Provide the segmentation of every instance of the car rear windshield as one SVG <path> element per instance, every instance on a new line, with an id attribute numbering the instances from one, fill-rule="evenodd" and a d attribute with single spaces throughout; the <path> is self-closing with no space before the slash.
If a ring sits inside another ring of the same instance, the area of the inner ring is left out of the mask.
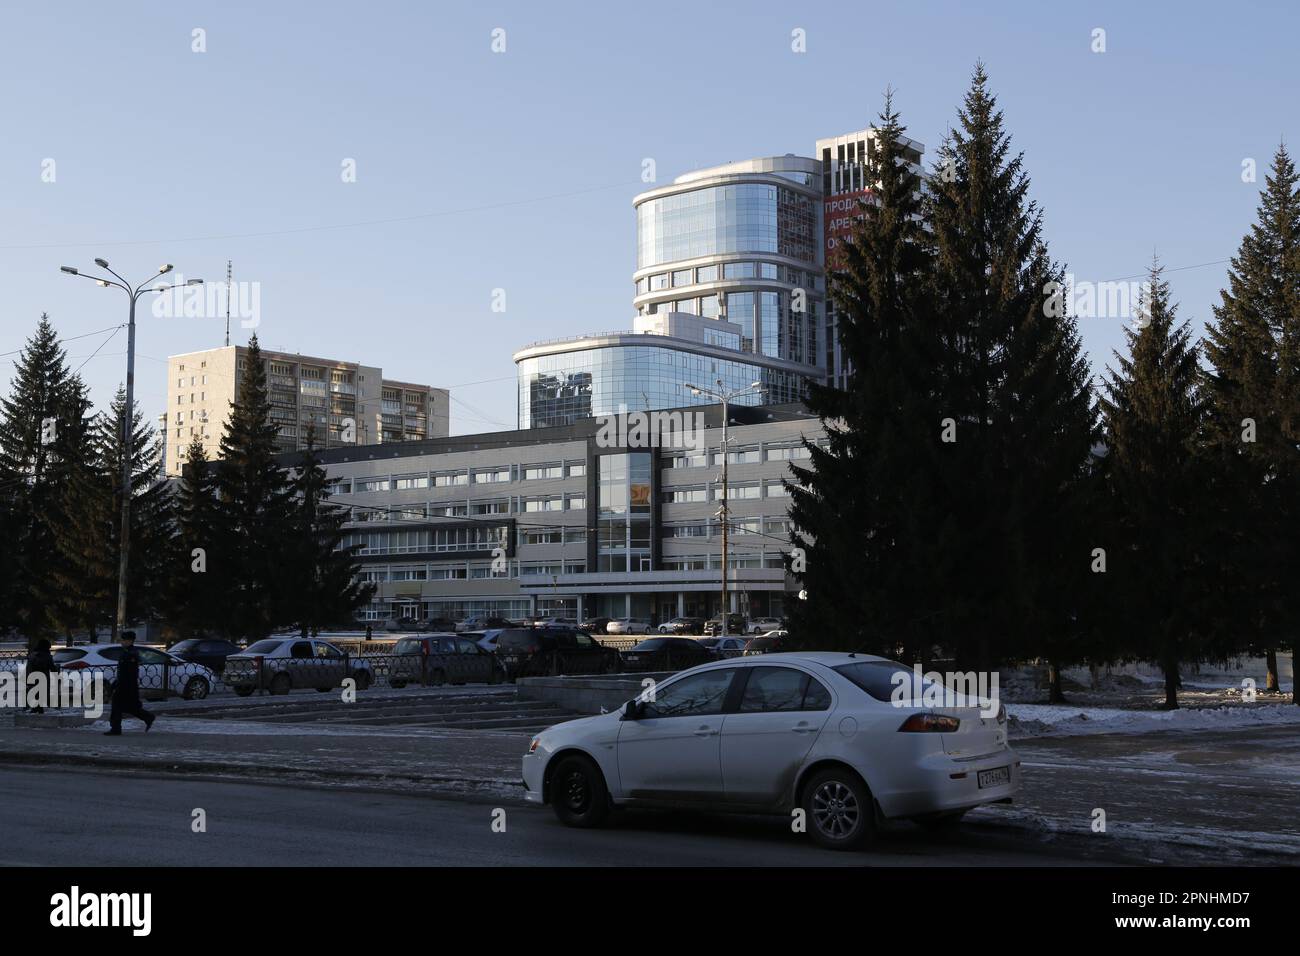
<path id="1" fill-rule="evenodd" d="M 280 639 L 265 639 L 255 643 L 247 648 L 245 653 L 254 654 L 267 654 L 272 652 L 279 648 L 282 643 Z"/>
<path id="2" fill-rule="evenodd" d="M 508 648 L 528 646 L 539 642 L 539 636 L 525 630 L 507 630 L 500 634 L 496 641 L 498 648 Z"/>
<path id="3" fill-rule="evenodd" d="M 900 663 L 889 661 L 862 661 L 835 666 L 835 670 L 879 701 L 890 702 L 897 692 L 899 700 L 910 700 L 922 693 L 932 683 L 922 678 L 918 685 L 914 671 Z"/>
<path id="4" fill-rule="evenodd" d="M 66 648 L 55 650 L 52 655 L 53 660 L 56 665 L 60 665 L 74 661 L 83 658 L 87 653 L 83 650 Z"/>
<path id="5" fill-rule="evenodd" d="M 392 652 L 396 655 L 405 655 L 420 653 L 420 639 L 412 639 L 408 638 L 397 641 Z"/>
<path id="6" fill-rule="evenodd" d="M 187 639 L 174 644 L 169 650 L 173 653 L 183 653 L 196 647 L 199 642 L 197 639 Z"/>
<path id="7" fill-rule="evenodd" d="M 653 638 L 642 641 L 636 645 L 636 650 L 656 650 L 670 645 L 674 643 L 669 638 Z"/>

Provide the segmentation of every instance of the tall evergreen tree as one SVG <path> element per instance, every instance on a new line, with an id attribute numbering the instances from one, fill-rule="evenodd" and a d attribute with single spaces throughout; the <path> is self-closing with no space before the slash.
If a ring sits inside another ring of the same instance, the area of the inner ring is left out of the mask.
<path id="1" fill-rule="evenodd" d="M 873 190 L 831 276 L 831 293 L 839 318 L 838 329 L 842 350 L 854 368 L 854 380 L 847 390 L 810 383 L 807 403 L 822 419 L 828 441 L 826 449 L 810 443 L 811 468 L 792 467 L 795 481 L 789 483 L 795 546 L 801 549 L 805 598 L 790 609 L 795 633 L 844 649 L 861 648 L 920 660 L 931 641 L 928 575 L 916 573 L 932 560 L 929 520 L 934 513 L 937 410 L 934 377 L 936 345 L 927 295 L 931 262 L 920 220 L 920 181 L 904 160 L 904 128 L 888 92 L 867 165 Z"/>
<path id="2" fill-rule="evenodd" d="M 314 426 L 309 426 L 306 449 L 293 481 L 294 496 L 288 543 L 291 552 L 289 577 L 290 586 L 287 590 L 287 618 L 297 623 L 303 637 L 318 633 L 322 628 L 352 622 L 355 609 L 370 601 L 375 589 L 373 584 L 361 584 L 359 579 L 360 566 L 355 557 L 360 546 L 340 547 L 345 536 L 343 526 L 349 520 L 348 509 L 329 504 L 325 471 L 316 450 Z"/>
<path id="3" fill-rule="evenodd" d="M 1276 647 L 1292 642 L 1300 626 L 1300 603 L 1290 571 L 1300 562 L 1300 507 L 1296 505 L 1300 475 L 1300 378 L 1296 347 L 1300 342 L 1300 179 L 1285 146 L 1278 147 L 1261 197 L 1256 221 L 1231 262 L 1227 283 L 1208 329 L 1205 351 L 1211 368 L 1206 377 L 1209 411 L 1209 443 L 1216 458 L 1214 512 L 1222 543 L 1222 573 L 1232 605 L 1223 611 L 1240 624 L 1247 649 L 1266 656 L 1268 690 L 1278 690 Z"/>
<path id="4" fill-rule="evenodd" d="M 982 668 L 1026 652 L 1047 653 L 1057 665 L 1079 655 L 1084 647 L 1078 628 L 1081 576 L 1088 569 L 1086 482 L 1097 432 L 1093 396 L 1075 320 L 1061 305 L 1062 268 L 1051 260 L 1044 241 L 1041 209 L 1028 198 L 1029 182 L 1020 153 L 1014 155 L 983 66 L 977 65 L 954 129 L 940 149 L 924 209 L 935 262 L 933 287 L 937 330 L 941 340 L 935 391 L 948 432 L 940 446 L 939 489 L 934 553 L 942 556 L 941 576 L 931 576 L 939 635 L 962 663 Z M 939 421 L 929 431 L 940 434 Z"/>
<path id="5" fill-rule="evenodd" d="M 65 597 L 55 583 L 65 568 L 65 559 L 57 546 L 61 529 L 67 525 L 65 486 L 90 454 L 87 439 L 89 403 L 84 385 L 68 368 L 66 354 L 47 315 L 43 314 L 34 335 L 28 340 L 18 360 L 9 396 L 0 401 L 0 474 L 9 489 L 5 518 L 14 535 L 6 541 L 13 575 L 6 604 L 0 615 L 31 642 L 42 637 L 53 637 L 66 619 Z"/>
<path id="6" fill-rule="evenodd" d="M 1176 708 L 1180 665 L 1227 657 L 1232 648 L 1222 616 L 1214 533 L 1204 520 L 1207 503 L 1207 483 L 1212 473 L 1205 448 L 1206 404 L 1196 348 L 1187 323 L 1179 324 L 1160 265 L 1154 264 L 1149 273 L 1149 290 L 1144 293 L 1138 330 L 1126 329 L 1128 356 L 1116 354 L 1119 370 L 1109 369 L 1101 402 L 1107 442 L 1106 473 L 1116 519 L 1107 567 L 1122 601 L 1116 620 L 1127 627 L 1122 637 L 1134 657 L 1158 661 L 1165 674 L 1166 708 Z"/>
<path id="7" fill-rule="evenodd" d="M 228 629 L 226 591 L 223 579 L 226 569 L 222 561 L 222 541 L 218 503 L 217 470 L 207 459 L 201 437 L 195 434 L 186 450 L 186 459 L 173 498 L 173 535 L 167 547 L 163 592 L 165 618 L 181 639 L 214 635 L 239 637 Z"/>
<path id="8" fill-rule="evenodd" d="M 285 621 L 283 580 L 289 533 L 292 489 L 287 470 L 277 462 L 277 426 L 271 421 L 265 369 L 256 335 L 250 341 L 235 400 L 221 440 L 221 460 L 217 469 L 219 531 L 214 554 L 208 559 L 220 561 L 227 593 L 226 631 L 251 640 L 263 637 Z"/>

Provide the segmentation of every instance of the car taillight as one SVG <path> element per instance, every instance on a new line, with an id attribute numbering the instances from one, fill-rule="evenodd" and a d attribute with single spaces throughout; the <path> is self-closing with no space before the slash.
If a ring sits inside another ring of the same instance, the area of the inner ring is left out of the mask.
<path id="1" fill-rule="evenodd" d="M 928 713 L 916 713 L 907 718 L 899 728 L 899 732 L 928 732 L 953 733 L 957 731 L 961 722 L 956 718 L 943 715 Z"/>

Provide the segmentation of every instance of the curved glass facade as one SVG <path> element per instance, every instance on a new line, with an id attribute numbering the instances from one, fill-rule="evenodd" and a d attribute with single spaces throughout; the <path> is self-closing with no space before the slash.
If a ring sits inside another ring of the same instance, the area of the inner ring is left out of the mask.
<path id="1" fill-rule="evenodd" d="M 815 200 L 793 189 L 754 183 L 740 183 L 684 191 L 644 202 L 637 206 L 638 228 L 637 269 L 670 262 L 720 254 L 758 252 L 774 253 L 815 264 L 818 248 L 816 232 L 817 206 Z"/>
<path id="2" fill-rule="evenodd" d="M 798 373 L 765 367 L 751 362 L 727 360 L 661 346 L 619 345 L 584 349 L 518 360 L 518 427 L 522 429 L 570 424 L 577 419 L 629 411 L 664 409 L 715 402 L 706 396 L 695 397 L 684 386 L 685 382 L 712 387 L 720 378 L 726 390 L 745 388 L 758 380 L 764 388 L 737 399 L 735 403 L 754 405 L 792 402 L 802 399 L 804 377 Z"/>

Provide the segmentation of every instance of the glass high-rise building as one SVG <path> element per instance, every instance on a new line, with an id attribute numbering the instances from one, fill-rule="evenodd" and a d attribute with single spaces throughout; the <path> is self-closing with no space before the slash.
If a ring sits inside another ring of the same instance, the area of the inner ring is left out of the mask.
<path id="1" fill-rule="evenodd" d="M 637 249 L 634 304 L 640 316 L 663 311 L 689 313 L 708 318 L 722 317 L 741 328 L 740 351 L 810 366 L 808 374 L 820 376 L 825 306 L 825 278 L 822 258 L 821 163 L 814 159 L 790 155 L 739 162 L 692 172 L 636 197 Z"/>

